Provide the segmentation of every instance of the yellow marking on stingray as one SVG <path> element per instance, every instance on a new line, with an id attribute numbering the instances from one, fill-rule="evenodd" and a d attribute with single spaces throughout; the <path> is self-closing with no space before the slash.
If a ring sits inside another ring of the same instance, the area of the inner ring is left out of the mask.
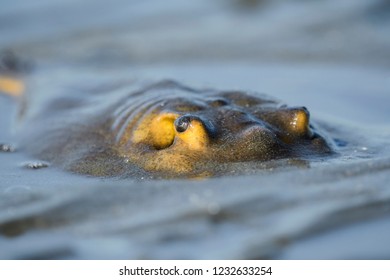
<path id="1" fill-rule="evenodd" d="M 161 149 L 171 146 L 174 140 L 176 133 L 174 126 L 174 122 L 178 115 L 173 113 L 166 113 L 159 116 L 152 121 L 150 129 L 150 134 L 155 148 Z"/>
<path id="2" fill-rule="evenodd" d="M 136 156 L 132 159 L 138 162 L 145 170 L 152 171 L 159 170 L 157 171 L 173 172 L 180 174 L 188 174 L 193 171 L 197 161 L 199 151 L 205 152 L 208 141 L 208 136 L 201 122 L 197 120 L 192 120 L 185 132 L 177 132 L 175 128 L 175 121 L 181 115 L 173 112 L 152 112 L 143 118 L 139 123 L 136 129 L 133 131 L 131 141 L 135 144 L 145 144 L 154 147 L 158 151 L 151 151 L 144 153 L 140 156 Z"/>
<path id="3" fill-rule="evenodd" d="M 303 110 L 297 110 L 294 114 L 293 118 L 290 123 L 292 129 L 295 133 L 302 134 L 306 133 L 308 130 L 309 121 L 309 117 L 307 113 Z"/>
<path id="4" fill-rule="evenodd" d="M 16 97 L 20 96 L 23 92 L 25 88 L 24 83 L 21 81 L 17 79 L 3 76 L 0 76 L 0 91 L 11 96 L 15 96 Z"/>
<path id="5" fill-rule="evenodd" d="M 202 123 L 200 121 L 196 120 L 192 120 L 187 129 L 187 130 L 181 133 L 177 133 L 178 138 L 182 140 L 182 142 L 186 144 L 187 145 L 189 149 L 194 150 L 200 151 L 204 150 L 207 145 L 209 142 L 209 138 Z"/>
<path id="6" fill-rule="evenodd" d="M 174 126 L 174 120 L 180 115 L 173 113 L 161 113 L 159 114 L 151 113 L 143 119 L 136 129 L 133 133 L 132 140 L 133 143 L 145 143 L 151 145 L 157 149 L 162 149 L 170 146 L 173 142 L 176 134 Z"/>

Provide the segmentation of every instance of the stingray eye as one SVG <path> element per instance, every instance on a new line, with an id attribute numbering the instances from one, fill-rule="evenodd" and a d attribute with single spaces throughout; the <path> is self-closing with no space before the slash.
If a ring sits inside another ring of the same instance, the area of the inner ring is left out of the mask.
<path id="1" fill-rule="evenodd" d="M 176 131 L 180 133 L 185 132 L 188 128 L 190 124 L 191 121 L 190 117 L 186 116 L 182 116 L 182 117 L 177 118 L 174 124 L 175 126 Z"/>

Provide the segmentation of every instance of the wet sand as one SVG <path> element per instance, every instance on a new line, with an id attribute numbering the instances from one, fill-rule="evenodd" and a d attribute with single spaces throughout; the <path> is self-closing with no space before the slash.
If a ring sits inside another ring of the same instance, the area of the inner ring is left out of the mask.
<path id="1" fill-rule="evenodd" d="M 389 47 L 388 39 L 383 35 L 390 26 L 374 8 L 382 2 L 352 1 L 341 5 L 334 1 L 320 1 L 317 5 L 298 0 L 294 7 L 283 1 L 260 8 L 255 13 L 236 6 L 198 2 L 189 6 L 174 1 L 164 8 L 140 1 L 124 10 L 122 1 L 114 1 L 110 14 L 95 19 L 91 15 L 104 8 L 103 3 L 95 5 L 65 2 L 58 6 L 43 2 L 36 7 L 20 6 L 11 0 L 0 14 L 0 21 L 20 23 L 2 30 L 0 49 L 9 49 L 34 62 L 35 68 L 25 78 L 29 90 L 44 97 L 59 87 L 65 89 L 89 87 L 125 79 L 156 80 L 170 78 L 193 86 L 260 91 L 280 99 L 291 105 L 303 105 L 309 108 L 313 119 L 329 127 L 332 136 L 348 144 L 339 148 L 339 157 L 307 166 L 261 172 L 257 174 L 198 180 L 172 180 L 150 181 L 126 179 L 94 178 L 70 174 L 50 165 L 46 168 L 25 168 L 30 163 L 40 162 L 16 146 L 14 152 L 0 151 L 0 259 L 70 259 L 181 258 L 185 259 L 236 258 L 339 259 L 350 258 L 389 259 L 390 167 L 390 112 L 390 84 L 387 60 Z M 0 143 L 15 144 L 12 132 L 17 126 L 16 104 L 0 95 Z M 74 15 L 74 22 L 55 19 L 56 11 Z M 310 17 L 311 12 L 320 7 L 330 9 L 324 16 Z M 245 31 L 231 36 L 231 26 Z M 295 20 L 298 15 L 307 15 L 300 20 Z M 89 16 L 83 13 L 91 8 Z"/>

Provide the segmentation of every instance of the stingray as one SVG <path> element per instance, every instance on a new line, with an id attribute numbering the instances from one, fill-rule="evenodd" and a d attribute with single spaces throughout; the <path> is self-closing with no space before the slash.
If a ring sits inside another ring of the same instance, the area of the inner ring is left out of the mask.
<path id="1" fill-rule="evenodd" d="M 16 130 L 15 137 L 19 149 L 51 164 L 72 172 L 96 176 L 121 176 L 137 178 L 156 178 L 221 176 L 254 167 L 260 169 L 270 163 L 298 160 L 308 161 L 320 159 L 334 154 L 333 143 L 310 119 L 310 114 L 306 107 L 290 107 L 280 101 L 260 93 L 235 90 L 196 89 L 171 80 L 167 80 L 139 85 L 126 84 L 116 87 L 103 87 L 92 90 L 71 90 L 54 94 L 47 94 L 37 101 L 33 92 L 29 93 L 19 79 L 4 76 L 0 77 L 0 91 L 14 96 L 20 104 L 19 124 Z"/>

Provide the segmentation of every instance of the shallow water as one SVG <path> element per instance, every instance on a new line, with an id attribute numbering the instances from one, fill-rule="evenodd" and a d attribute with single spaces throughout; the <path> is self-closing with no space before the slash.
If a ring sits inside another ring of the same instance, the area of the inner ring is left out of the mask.
<path id="1" fill-rule="evenodd" d="M 266 93 L 281 99 L 290 105 L 303 105 L 309 108 L 313 119 L 327 126 L 332 136 L 348 144 L 339 148 L 340 156 L 311 166 L 269 171 L 251 175 L 198 180 L 144 181 L 93 178 L 70 174 L 51 166 L 34 169 L 25 166 L 39 161 L 29 156 L 16 146 L 14 152 L 0 152 L 0 259 L 37 258 L 76 259 L 143 258 L 291 258 L 295 259 L 320 258 L 390 258 L 389 238 L 390 188 L 390 125 L 390 73 L 387 60 L 389 47 L 388 37 L 382 36 L 389 28 L 388 20 L 379 16 L 373 7 L 382 1 L 327 1 L 310 4 L 304 1 L 270 3 L 251 12 L 232 2 L 207 4 L 204 0 L 189 4 L 173 1 L 163 7 L 152 6 L 150 1 L 135 1 L 133 6 L 123 9 L 124 1 L 113 1 L 110 14 L 97 18 L 91 15 L 104 7 L 104 3 L 95 5 L 66 2 L 56 5 L 43 1 L 31 7 L 8 1 L 0 14 L 0 21 L 20 23 L 2 29 L 0 47 L 11 49 L 36 63 L 33 72 L 25 77 L 29 90 L 43 98 L 59 87 L 66 89 L 89 88 L 126 79 L 155 80 L 169 78 L 197 87 L 252 90 Z M 0 95 L 0 143 L 15 144 L 11 131 L 17 126 L 15 103 Z M 55 11 L 74 15 L 74 21 L 57 18 Z M 324 15 L 310 16 L 319 6 L 328 11 Z M 231 36 L 231 26 L 245 31 Z"/>

